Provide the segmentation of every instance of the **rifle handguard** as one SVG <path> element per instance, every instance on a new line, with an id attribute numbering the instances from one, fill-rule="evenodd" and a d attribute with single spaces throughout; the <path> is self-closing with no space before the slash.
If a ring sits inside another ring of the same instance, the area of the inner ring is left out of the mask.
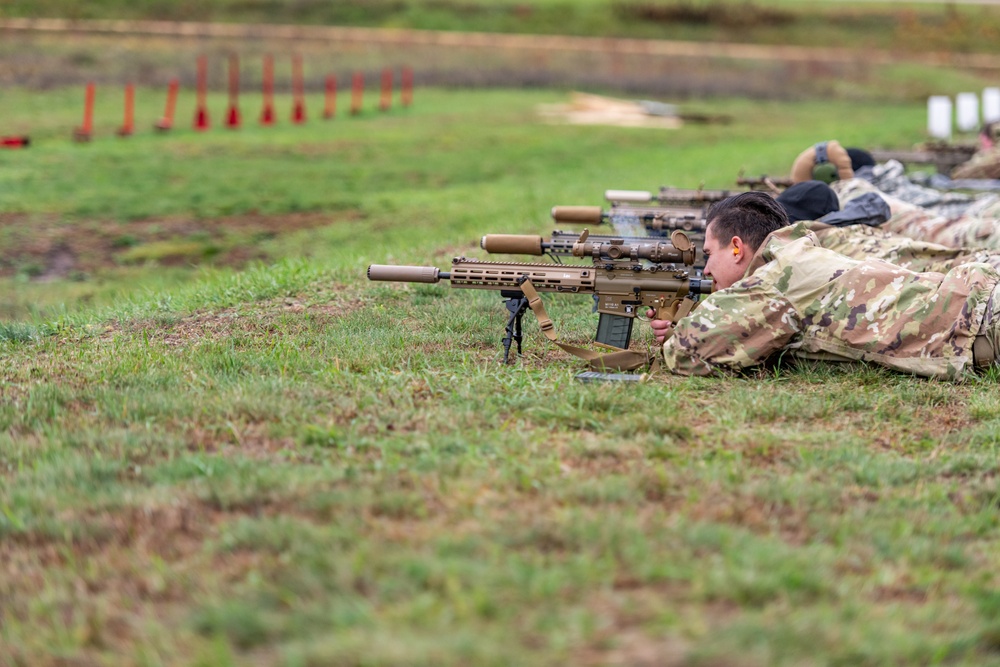
<path id="1" fill-rule="evenodd" d="M 556 206 L 551 209 L 551 216 L 557 222 L 580 224 L 601 224 L 603 220 L 603 211 L 601 207 L 597 206 Z"/>
<path id="2" fill-rule="evenodd" d="M 541 256 L 543 252 L 543 241 L 542 236 L 502 234 L 486 234 L 481 239 L 481 248 L 490 253 L 521 254 Z"/>
<path id="3" fill-rule="evenodd" d="M 379 281 L 409 282 L 422 283 L 435 283 L 439 282 L 441 272 L 437 267 L 419 266 L 400 266 L 371 264 L 367 270 L 368 280 Z"/>

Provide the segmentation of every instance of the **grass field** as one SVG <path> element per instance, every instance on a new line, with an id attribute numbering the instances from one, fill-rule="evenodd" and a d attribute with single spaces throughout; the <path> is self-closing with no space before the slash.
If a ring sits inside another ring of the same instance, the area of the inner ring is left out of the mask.
<path id="1" fill-rule="evenodd" d="M 13 91 L 43 137 L 30 150 L 0 155 L 0 665 L 771 665 L 1000 664 L 1000 588 L 997 581 L 1000 415 L 996 376 L 951 386 L 857 366 L 799 366 L 737 379 L 658 378 L 648 385 L 625 387 L 578 384 L 579 363 L 546 344 L 533 322 L 526 325 L 526 355 L 511 368 L 497 363 L 505 311 L 495 294 L 366 282 L 368 262 L 446 265 L 454 254 L 479 255 L 477 239 L 487 232 L 546 233 L 552 204 L 599 204 L 603 189 L 731 185 L 738 172 L 784 174 L 800 148 L 826 137 L 861 146 L 906 147 L 923 137 L 924 106 L 874 103 L 706 101 L 692 107 L 737 118 L 730 125 L 693 125 L 671 132 L 541 125 L 535 105 L 563 101 L 558 92 L 420 90 L 413 108 L 297 127 L 138 135 L 126 141 L 103 135 L 87 146 L 68 142 L 79 102 L 69 93 Z M 586 300 L 551 298 L 546 302 L 564 339 L 585 343 L 596 323 Z"/>

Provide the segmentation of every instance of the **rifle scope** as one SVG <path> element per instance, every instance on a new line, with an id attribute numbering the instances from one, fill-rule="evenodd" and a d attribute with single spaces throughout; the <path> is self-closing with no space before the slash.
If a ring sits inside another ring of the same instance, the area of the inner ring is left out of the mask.
<path id="1" fill-rule="evenodd" d="M 584 234 L 579 241 L 573 243 L 570 249 L 571 254 L 577 257 L 592 257 L 595 261 L 606 260 L 646 260 L 656 263 L 679 263 L 687 265 L 695 264 L 696 253 L 690 239 L 682 232 L 677 231 L 671 237 L 671 241 L 626 241 L 622 238 L 605 238 L 598 240 L 589 240 Z M 482 237 L 480 247 L 491 253 L 542 255 L 546 252 L 563 251 L 566 243 L 544 241 L 542 236 L 520 235 L 490 234 Z"/>

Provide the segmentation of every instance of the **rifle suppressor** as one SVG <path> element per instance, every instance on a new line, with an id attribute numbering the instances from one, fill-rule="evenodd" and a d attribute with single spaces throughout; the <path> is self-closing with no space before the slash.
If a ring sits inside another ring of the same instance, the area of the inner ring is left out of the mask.
<path id="1" fill-rule="evenodd" d="M 368 266 L 367 275 L 369 280 L 380 281 L 410 282 L 421 283 L 437 283 L 441 279 L 448 279 L 450 274 L 440 271 L 437 267 L 421 266 L 402 266 L 373 264 Z"/>

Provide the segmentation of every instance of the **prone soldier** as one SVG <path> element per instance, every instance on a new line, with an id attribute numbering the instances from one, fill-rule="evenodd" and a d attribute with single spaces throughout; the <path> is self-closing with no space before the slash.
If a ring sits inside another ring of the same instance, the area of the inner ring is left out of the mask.
<path id="1" fill-rule="evenodd" d="M 984 125 L 979 134 L 979 150 L 974 153 L 968 161 L 955 167 L 950 175 L 955 179 L 1000 179 L 1000 121 L 994 121 Z"/>
<path id="2" fill-rule="evenodd" d="M 844 210 L 840 210 L 837 196 L 830 187 L 815 181 L 807 181 L 792 186 L 776 198 L 785 210 L 790 223 L 796 223 L 797 229 L 792 238 L 812 232 L 821 246 L 856 259 L 880 259 L 914 271 L 933 271 L 945 273 L 961 263 L 982 262 L 1000 269 L 1000 251 L 978 248 L 952 247 L 920 241 L 886 230 L 882 224 L 891 218 L 891 211 L 886 203 L 881 218 L 866 219 L 864 211 L 852 210 L 863 198 L 858 197 L 849 201 Z M 882 202 L 880 195 L 868 193 L 863 197 L 873 197 Z M 846 224 L 828 224 L 835 221 Z M 924 217 L 933 217 L 925 212 Z"/>
<path id="3" fill-rule="evenodd" d="M 946 273 L 915 272 L 879 259 L 857 260 L 822 247 L 815 234 L 788 227 L 788 218 L 778 202 L 764 193 L 749 192 L 722 201 L 710 208 L 704 248 L 707 259 L 705 275 L 713 279 L 717 290 L 701 302 L 699 308 L 675 322 L 658 318 L 650 323 L 658 341 L 663 341 L 664 366 L 681 375 L 704 375 L 754 368 L 779 355 L 835 361 L 869 361 L 906 373 L 960 381 L 976 368 L 994 364 L 1000 338 L 1000 314 L 993 312 L 1000 272 L 985 263 L 959 264 Z"/>
<path id="4" fill-rule="evenodd" d="M 854 178 L 833 183 L 832 187 L 837 194 L 842 206 L 854 199 L 868 193 L 877 193 L 890 205 L 891 217 L 883 226 L 885 230 L 918 240 L 956 248 L 962 247 L 1000 249 L 1000 227 L 997 223 L 1000 216 L 1000 197 L 989 195 L 979 198 L 963 207 L 961 213 L 951 216 L 935 212 L 882 192 L 865 179 Z"/>

